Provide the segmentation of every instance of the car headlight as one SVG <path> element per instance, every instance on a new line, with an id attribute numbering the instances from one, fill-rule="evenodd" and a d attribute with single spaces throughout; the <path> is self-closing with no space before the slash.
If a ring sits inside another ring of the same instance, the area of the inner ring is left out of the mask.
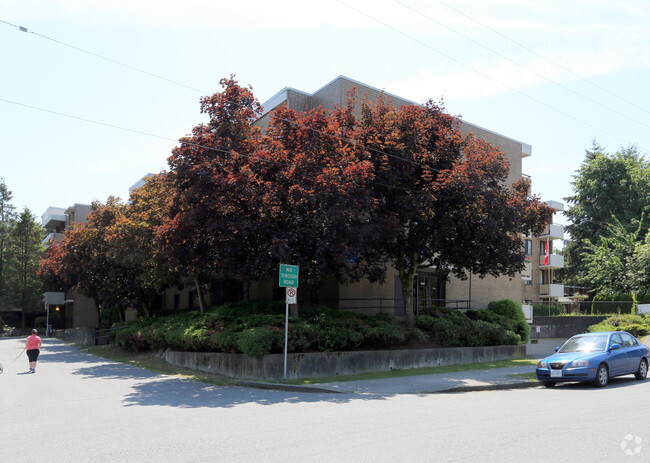
<path id="1" fill-rule="evenodd" d="M 548 368 L 548 366 L 547 362 L 543 361 L 539 361 L 537 367 L 540 368 Z"/>
<path id="2" fill-rule="evenodd" d="M 571 362 L 570 366 L 571 368 L 582 367 L 588 367 L 589 365 L 589 361 L 587 360 L 575 360 Z"/>

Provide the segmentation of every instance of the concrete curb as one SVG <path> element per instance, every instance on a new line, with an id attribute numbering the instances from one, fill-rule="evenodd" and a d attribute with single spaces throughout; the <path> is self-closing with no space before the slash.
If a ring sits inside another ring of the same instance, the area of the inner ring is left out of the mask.
<path id="1" fill-rule="evenodd" d="M 317 387 L 285 384 L 260 382 L 252 381 L 238 380 L 235 384 L 236 386 L 270 390 L 281 391 L 296 392 L 319 393 L 326 393 L 343 394 L 349 392 L 340 391 L 324 388 Z"/>
<path id="2" fill-rule="evenodd" d="M 482 391 L 503 390 L 520 389 L 536 387 L 540 387 L 543 385 L 538 381 L 525 381 L 527 382 L 522 382 L 503 384 L 499 384 L 476 386 L 461 386 L 448 389 L 426 392 L 424 393 L 450 393 L 467 392 Z"/>
<path id="3" fill-rule="evenodd" d="M 538 387 L 542 385 L 539 381 L 533 381 L 515 382 L 503 384 L 491 384 L 471 386 L 460 386 L 437 390 L 413 392 L 394 392 L 388 393 L 370 392 L 344 391 L 336 390 L 314 386 L 305 386 L 240 380 L 236 382 L 236 386 L 278 391 L 294 392 L 317 393 L 344 394 L 381 394 L 385 395 L 406 394 L 422 394 L 455 393 L 504 390 L 520 389 Z"/>

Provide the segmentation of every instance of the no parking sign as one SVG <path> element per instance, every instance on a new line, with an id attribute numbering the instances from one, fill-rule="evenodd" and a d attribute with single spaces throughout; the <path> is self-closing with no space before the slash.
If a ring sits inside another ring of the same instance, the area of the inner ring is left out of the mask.
<path id="1" fill-rule="evenodd" d="M 286 290 L 286 303 L 289 304 L 296 304 L 297 302 L 297 288 L 293 287 L 287 287 Z"/>

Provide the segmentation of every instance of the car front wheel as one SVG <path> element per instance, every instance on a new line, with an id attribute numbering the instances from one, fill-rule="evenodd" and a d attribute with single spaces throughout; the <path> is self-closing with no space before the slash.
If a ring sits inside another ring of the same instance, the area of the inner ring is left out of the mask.
<path id="1" fill-rule="evenodd" d="M 640 380 L 644 380 L 647 376 L 648 372 L 648 364 L 646 360 L 647 359 L 642 359 L 640 362 L 637 372 L 635 374 L 636 379 Z"/>
<path id="2" fill-rule="evenodd" d="M 607 385 L 609 381 L 609 375 L 607 366 L 605 364 L 601 364 L 598 368 L 596 376 L 595 385 L 598 387 L 603 387 Z"/>

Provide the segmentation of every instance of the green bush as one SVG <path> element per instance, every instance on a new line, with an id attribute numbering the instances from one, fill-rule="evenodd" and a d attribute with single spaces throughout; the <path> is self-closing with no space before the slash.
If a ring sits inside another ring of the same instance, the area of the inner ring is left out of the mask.
<path id="1" fill-rule="evenodd" d="M 510 345 L 522 343 L 522 337 L 514 331 L 519 327 L 519 322 L 491 310 L 474 310 L 464 313 L 458 310 L 434 308 L 430 308 L 422 312 L 426 314 L 416 317 L 416 324 L 419 329 L 427 333 L 434 342 L 444 347 L 473 347 L 497 345 Z M 525 321 L 522 310 L 522 319 Z"/>
<path id="2" fill-rule="evenodd" d="M 648 335 L 650 332 L 650 315 L 644 314 L 620 314 L 609 317 L 597 324 L 590 326 L 587 330 L 588 332 L 609 331 L 626 331 L 637 337 L 642 337 Z"/>
<path id="3" fill-rule="evenodd" d="M 490 302 L 488 305 L 488 310 L 505 317 L 505 318 L 513 323 L 513 327 L 509 329 L 521 337 L 523 343 L 529 342 L 530 334 L 530 327 L 527 322 L 524 314 L 521 305 L 515 301 L 510 299 L 500 299 L 502 300 Z"/>
<path id="4" fill-rule="evenodd" d="M 267 326 L 265 327 L 259 327 L 249 328 L 243 331 L 238 338 L 237 345 L 240 351 L 248 356 L 261 357 L 269 353 L 277 352 L 281 352 L 284 340 L 284 336 L 282 331 L 274 327 Z"/>
<path id="5" fill-rule="evenodd" d="M 150 319 L 115 325 L 116 343 L 128 350 L 144 350 L 168 348 L 177 350 L 226 352 L 233 353 L 241 352 L 256 356 L 281 351 L 284 345 L 285 305 L 280 302 L 256 301 L 258 302 L 229 304 L 212 309 L 202 314 L 195 311 L 173 312 Z M 408 333 L 396 319 L 386 314 L 371 316 L 335 310 L 327 307 L 316 306 L 301 308 L 301 319 L 289 318 L 288 352 L 328 351 L 345 350 L 367 347 L 388 347 L 402 345 L 413 339 L 424 337 L 422 333 Z"/>

